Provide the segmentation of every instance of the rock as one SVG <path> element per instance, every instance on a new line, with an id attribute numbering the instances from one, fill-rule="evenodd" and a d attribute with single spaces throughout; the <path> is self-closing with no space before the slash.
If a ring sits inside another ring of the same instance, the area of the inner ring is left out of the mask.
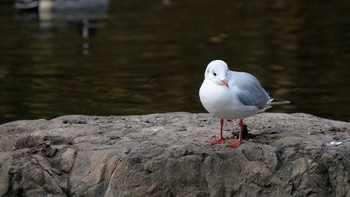
<path id="1" fill-rule="evenodd" d="M 288 114 L 264 113 L 246 119 L 249 134 L 255 138 L 247 138 L 239 148 L 230 148 L 223 145 L 209 145 L 204 142 L 219 133 L 219 121 L 208 114 L 193 114 L 180 113 L 155 114 L 139 116 L 112 116 L 106 117 L 73 115 L 60 117 L 50 120 L 17 121 L 0 125 L 0 196 L 154 196 L 309 196 L 350 196 L 350 123 L 324 119 L 305 114 Z M 238 121 L 225 122 L 224 133 L 228 140 L 233 140 L 232 132 L 238 131 Z"/>

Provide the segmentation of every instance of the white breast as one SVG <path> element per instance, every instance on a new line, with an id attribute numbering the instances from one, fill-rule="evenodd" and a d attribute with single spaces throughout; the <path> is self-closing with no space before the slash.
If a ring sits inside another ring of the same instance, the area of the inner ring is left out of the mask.
<path id="1" fill-rule="evenodd" d="M 215 116 L 219 118 L 228 119 L 242 119 L 249 116 L 254 115 L 258 110 L 255 106 L 244 106 L 237 98 L 234 93 L 236 87 L 232 87 L 228 88 L 223 85 L 219 85 L 214 83 L 209 80 L 204 80 L 200 88 L 199 93 L 200 100 L 205 109 L 210 113 Z"/>

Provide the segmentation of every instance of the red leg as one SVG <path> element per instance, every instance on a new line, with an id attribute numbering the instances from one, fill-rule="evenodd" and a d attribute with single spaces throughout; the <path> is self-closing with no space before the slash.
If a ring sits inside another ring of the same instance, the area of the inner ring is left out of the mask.
<path id="1" fill-rule="evenodd" d="M 228 142 L 227 145 L 227 146 L 235 148 L 240 146 L 242 143 L 242 137 L 243 125 L 243 121 L 244 120 L 240 119 L 239 126 L 240 128 L 239 133 L 239 137 L 237 141 L 232 142 Z"/>
<path id="2" fill-rule="evenodd" d="M 220 119 L 220 137 L 219 139 L 209 140 L 208 139 L 207 143 L 214 144 L 220 144 L 224 142 L 223 133 L 223 126 L 224 120 L 222 119 Z"/>

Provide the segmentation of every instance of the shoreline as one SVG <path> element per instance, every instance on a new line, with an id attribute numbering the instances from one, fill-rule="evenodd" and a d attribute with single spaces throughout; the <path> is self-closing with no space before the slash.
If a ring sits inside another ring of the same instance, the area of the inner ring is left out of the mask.
<path id="1" fill-rule="evenodd" d="M 0 166 L 0 194 L 12 196 L 20 193 L 31 196 L 44 196 L 48 194 L 60 196 L 82 195 L 97 196 L 223 196 L 232 195 L 244 196 L 248 195 L 277 196 L 306 195 L 312 193 L 323 196 L 346 196 L 350 188 L 346 180 L 350 180 L 350 151 L 350 123 L 325 119 L 306 114 L 263 113 L 244 119 L 249 131 L 254 137 L 247 140 L 238 148 L 225 147 L 225 144 L 213 145 L 206 144 L 205 141 L 219 134 L 219 120 L 208 114 L 195 114 L 184 112 L 175 112 L 171 113 L 124 116 L 95 116 L 73 115 L 63 116 L 48 120 L 21 120 L 0 125 L 0 158 L 2 162 Z M 224 136 L 232 139 L 232 132 L 238 131 L 238 121 L 225 121 Z"/>

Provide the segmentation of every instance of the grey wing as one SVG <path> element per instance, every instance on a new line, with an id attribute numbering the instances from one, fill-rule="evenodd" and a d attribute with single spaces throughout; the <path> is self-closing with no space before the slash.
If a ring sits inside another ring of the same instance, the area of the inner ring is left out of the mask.
<path id="1" fill-rule="evenodd" d="M 248 73 L 240 72 L 233 72 L 233 76 L 234 84 L 238 87 L 238 91 L 236 93 L 238 100 L 243 104 L 247 106 L 254 106 L 261 110 L 267 107 L 267 103 L 271 100 L 267 93 L 266 92 L 261 86 L 259 82 L 255 77 Z"/>

